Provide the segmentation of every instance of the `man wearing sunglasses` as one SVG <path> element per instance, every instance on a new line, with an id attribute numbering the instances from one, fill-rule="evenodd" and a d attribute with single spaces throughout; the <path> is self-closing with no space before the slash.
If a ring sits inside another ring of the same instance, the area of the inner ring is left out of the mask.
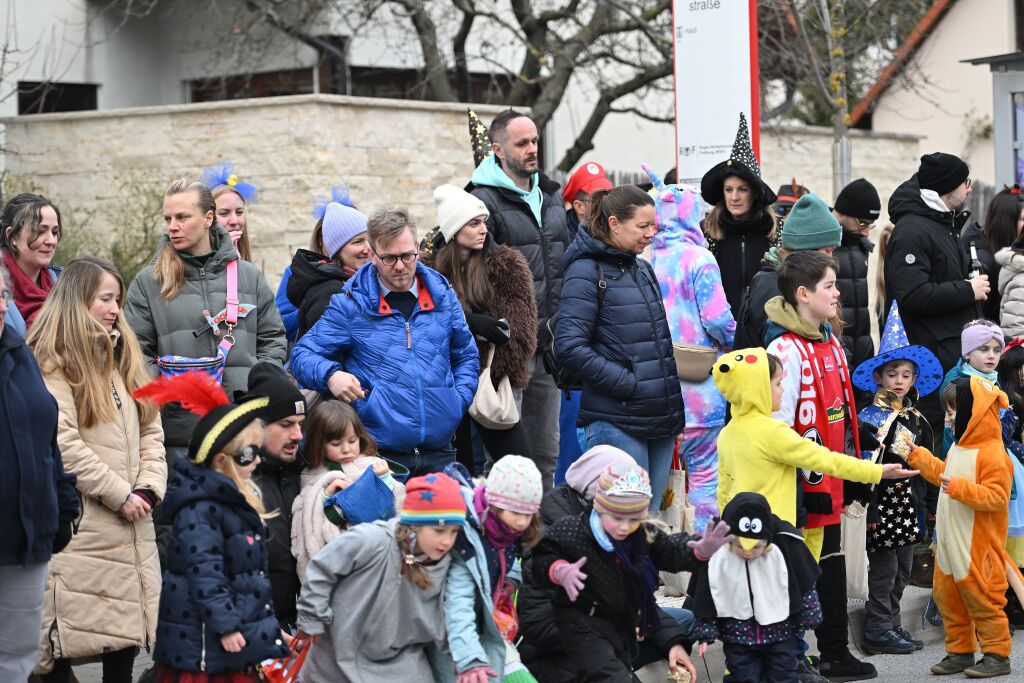
<path id="1" fill-rule="evenodd" d="M 875 246 L 868 237 L 880 214 L 881 202 L 876 188 L 864 178 L 858 178 L 844 187 L 835 200 L 833 214 L 842 228 L 841 245 L 833 251 L 833 257 L 838 264 L 837 284 L 841 297 L 841 315 L 845 324 L 842 341 L 851 368 L 874 356 L 874 345 L 871 335 L 871 313 L 868 300 L 868 259 Z"/>
<path id="2" fill-rule="evenodd" d="M 451 439 L 475 395 L 479 371 L 478 351 L 457 296 L 443 276 L 419 262 L 414 222 L 405 208 L 381 209 L 369 217 L 367 226 L 372 259 L 350 278 L 342 292 L 333 296 L 323 316 L 301 339 L 292 352 L 291 371 L 302 387 L 330 394 L 351 404 L 383 455 L 409 468 L 411 477 L 438 471 L 456 458 Z"/>

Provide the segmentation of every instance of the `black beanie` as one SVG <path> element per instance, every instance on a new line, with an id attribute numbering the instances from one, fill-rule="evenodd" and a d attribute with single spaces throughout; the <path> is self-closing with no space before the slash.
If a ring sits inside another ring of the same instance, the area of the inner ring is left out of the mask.
<path id="1" fill-rule="evenodd" d="M 250 397 L 268 397 L 270 402 L 260 415 L 265 422 L 271 423 L 293 416 L 306 414 L 305 400 L 303 395 L 281 367 L 271 362 L 261 361 L 252 366 L 248 378 L 248 389 L 243 396 Z"/>
<path id="2" fill-rule="evenodd" d="M 834 210 L 839 213 L 855 218 L 874 221 L 880 216 L 881 203 L 876 188 L 864 178 L 859 178 L 848 184 L 839 194 L 835 201 Z"/>
<path id="3" fill-rule="evenodd" d="M 969 178 L 969 167 L 963 160 L 952 154 L 937 152 L 922 156 L 918 174 L 919 188 L 935 191 L 940 196 L 950 193 Z"/>

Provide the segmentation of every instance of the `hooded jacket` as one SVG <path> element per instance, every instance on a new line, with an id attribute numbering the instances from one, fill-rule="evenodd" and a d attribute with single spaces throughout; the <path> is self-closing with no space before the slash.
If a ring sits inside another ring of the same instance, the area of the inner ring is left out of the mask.
<path id="1" fill-rule="evenodd" d="M 474 396 L 479 374 L 479 359 L 475 343 L 454 290 L 440 274 L 419 262 L 416 267 L 419 301 L 409 320 L 397 311 L 392 311 L 381 296 L 376 267 L 369 263 L 348 280 L 341 295 L 334 296 L 325 313 L 292 349 L 291 372 L 302 387 L 326 393 L 328 380 L 335 371 L 343 370 L 356 376 L 368 395 L 351 403 L 378 446 L 385 451 L 410 454 L 416 448 L 440 449 L 448 446 Z"/>
<path id="2" fill-rule="evenodd" d="M 341 292 L 348 278 L 342 268 L 321 255 L 306 249 L 298 249 L 293 258 L 291 266 L 291 275 L 288 281 L 287 292 L 288 299 L 298 310 L 295 340 L 301 338 L 319 319 L 326 309 L 332 296 Z"/>
<path id="3" fill-rule="evenodd" d="M 796 521 L 797 468 L 821 472 L 853 481 L 876 484 L 881 481 L 882 466 L 835 453 L 799 435 L 788 425 L 772 416 L 772 401 L 767 354 L 763 348 L 751 348 L 734 351 L 721 357 L 713 368 L 714 381 L 731 405 L 732 420 L 723 428 L 718 440 L 719 468 L 718 506 L 722 510 L 734 496 L 741 492 L 756 492 L 764 496 L 777 516 L 793 525 Z"/>
<path id="4" fill-rule="evenodd" d="M 161 581 L 153 519 L 151 514 L 129 523 L 117 513 L 133 491 L 147 489 L 159 500 L 163 497 L 168 476 L 159 416 L 148 423 L 140 423 L 138 408 L 119 373 L 113 373 L 109 385 L 118 398 L 114 419 L 87 427 L 80 426 L 72 386 L 60 370 L 47 374 L 44 378 L 59 407 L 58 441 L 66 467 L 76 474 L 83 510 L 78 532 L 64 551 L 51 559 L 44 605 L 40 669 L 50 669 L 55 658 L 74 659 L 132 647 L 149 647 L 155 640 Z M 109 605 L 117 604 L 117 618 L 110 618 Z"/>
<path id="5" fill-rule="evenodd" d="M 653 241 L 652 262 L 666 311 L 668 325 L 674 342 L 693 346 L 732 348 L 736 324 L 724 292 L 718 263 L 709 250 L 699 224 L 700 206 L 695 193 L 677 189 L 673 186 L 661 192 L 656 200 L 658 230 Z M 726 402 L 710 376 L 700 382 L 680 382 L 688 427 L 714 427 L 724 424 Z"/>
<path id="6" fill-rule="evenodd" d="M 626 432 L 652 438 L 675 436 L 683 429 L 683 405 L 672 346 L 672 338 L 660 289 L 652 268 L 639 257 L 614 248 L 593 238 L 582 225 L 566 256 L 566 270 L 562 301 L 555 333 L 555 351 L 561 363 L 584 382 L 578 419 L 579 426 L 606 420 Z M 607 287 L 600 306 L 597 299 L 599 275 L 599 264 Z"/>
<path id="7" fill-rule="evenodd" d="M 868 259 L 875 246 L 869 239 L 844 229 L 840 246 L 835 249 L 832 256 L 838 264 L 837 281 L 842 308 L 841 315 L 844 325 L 841 342 L 846 353 L 849 367 L 853 368 L 875 355 L 875 349 L 871 334 L 871 310 L 869 306 Z"/>
<path id="8" fill-rule="evenodd" d="M 560 185 L 542 173 L 535 174 L 530 193 L 523 192 L 503 171 L 495 155 L 491 154 L 481 162 L 472 175 L 467 191 L 482 200 L 489 210 L 487 222 L 488 230 L 498 244 L 508 245 L 521 253 L 526 260 L 532 274 L 537 308 L 537 332 L 538 348 L 542 348 L 548 340 L 546 321 L 558 312 L 565 266 L 563 257 L 570 242 L 563 203 L 559 193 Z"/>
<path id="9" fill-rule="evenodd" d="M 165 301 L 160 293 L 160 285 L 155 278 L 152 264 L 142 270 L 128 288 L 124 308 L 126 319 L 137 336 L 151 376 L 156 377 L 159 373 L 156 361 L 159 356 L 172 355 L 194 358 L 215 356 L 220 338 L 208 331 L 195 337 L 193 331 L 205 326 L 204 309 L 215 315 L 225 308 L 226 286 L 226 266 L 229 260 L 238 259 L 238 297 L 240 303 L 251 304 L 257 308 L 239 320 L 233 332 L 235 343 L 228 355 L 222 383 L 228 397 L 246 389 L 249 370 L 257 361 L 270 361 L 282 366 L 288 357 L 284 328 L 272 293 L 263 275 L 255 265 L 239 258 L 226 230 L 216 224 L 210 237 L 215 245 L 213 253 L 202 268 L 190 259 L 182 258 L 185 274 L 182 289 L 173 301 Z M 186 447 L 199 417 L 172 404 L 162 410 L 166 447 Z M 169 241 L 165 234 L 160 241 L 157 252 Z"/>
<path id="10" fill-rule="evenodd" d="M 991 383 L 978 377 L 969 379 L 972 402 L 970 416 L 965 429 L 950 449 L 944 462 L 934 457 L 928 449 L 918 446 L 909 454 L 908 462 L 931 484 L 940 485 L 940 475 L 951 477 L 947 490 L 940 492 L 936 517 L 936 571 L 949 575 L 958 583 L 971 579 L 981 587 L 991 586 L 1000 599 L 1008 581 L 1020 600 L 1024 600 L 1024 578 L 1004 549 L 1008 528 L 1008 507 L 1013 479 L 1013 466 L 1003 444 L 999 412 L 1009 406 L 1007 395 Z M 958 419 L 963 406 L 958 388 Z"/>
<path id="11" fill-rule="evenodd" d="M 1005 334 L 1012 337 L 1024 335 L 1024 254 L 1015 252 L 1012 247 L 1006 247 L 995 254 L 995 261 L 1001 265 L 998 281 L 998 292 L 1001 297 L 998 320 Z"/>
<path id="12" fill-rule="evenodd" d="M 884 310 L 888 310 L 893 299 L 897 301 L 910 344 L 922 345 L 932 350 L 939 359 L 944 370 L 952 368 L 960 354 L 960 334 L 965 323 L 979 316 L 972 288 L 967 280 L 969 260 L 959 238 L 961 229 L 969 216 L 968 212 L 941 211 L 928 205 L 922 197 L 916 175 L 898 187 L 889 200 L 888 209 L 890 220 L 895 224 L 883 265 L 887 292 Z"/>
<path id="13" fill-rule="evenodd" d="M 34 356 L 16 331 L 5 325 L 0 333 L 0 460 L 6 476 L 0 477 L 0 566 L 28 565 L 50 560 L 59 526 L 69 525 L 79 513 L 79 495 L 75 488 L 76 476 L 65 472 L 58 444 L 58 410 L 56 402 L 48 392 Z"/>
<path id="14" fill-rule="evenodd" d="M 274 613 L 271 584 L 267 577 L 269 571 L 266 532 L 260 517 L 229 478 L 209 468 L 179 459 L 164 504 L 164 514 L 175 521 L 164 570 L 154 660 L 181 671 L 216 673 L 243 670 L 266 659 L 282 657 L 288 652 L 280 637 L 280 627 Z M 229 653 L 221 647 L 220 636 L 240 631 L 247 644 L 239 653 Z"/>

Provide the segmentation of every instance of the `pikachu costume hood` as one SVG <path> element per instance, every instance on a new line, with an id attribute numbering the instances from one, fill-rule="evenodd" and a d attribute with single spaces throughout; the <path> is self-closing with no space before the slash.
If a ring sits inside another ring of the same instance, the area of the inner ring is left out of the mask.
<path id="1" fill-rule="evenodd" d="M 718 505 L 721 510 L 740 492 L 756 492 L 764 496 L 777 516 L 792 525 L 796 522 L 797 468 L 825 473 L 852 481 L 876 484 L 881 480 L 883 466 L 834 453 L 811 440 L 800 437 L 790 426 L 772 417 L 772 401 L 769 363 L 766 351 L 761 348 L 749 348 L 722 355 L 711 369 L 715 383 L 731 405 L 732 420 L 723 428 L 718 441 L 719 457 Z"/>
<path id="2" fill-rule="evenodd" d="M 947 652 L 963 653 L 976 651 L 975 632 L 982 652 L 1008 656 L 1010 651 L 1010 635 L 1004 611 L 1006 587 L 1012 587 L 1020 599 L 1024 600 L 1024 579 L 1004 549 L 1008 528 L 1008 507 L 1013 475 L 1012 464 L 1003 444 L 999 409 L 1008 407 L 1008 397 L 992 383 L 980 377 L 956 379 L 957 397 L 956 440 L 944 461 L 935 458 L 926 448 L 917 447 L 910 453 L 909 462 L 930 483 L 940 485 L 943 474 L 950 479 L 946 490 L 940 492 L 936 517 L 936 540 L 934 593 L 945 621 Z"/>

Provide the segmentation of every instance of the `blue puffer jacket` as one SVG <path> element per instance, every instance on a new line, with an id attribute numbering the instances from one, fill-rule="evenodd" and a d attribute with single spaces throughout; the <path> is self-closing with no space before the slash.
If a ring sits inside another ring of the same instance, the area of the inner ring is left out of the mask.
<path id="1" fill-rule="evenodd" d="M 264 526 L 256 511 L 248 504 L 235 484 L 222 474 L 179 458 L 164 504 L 164 517 L 173 519 L 173 529 L 164 570 L 154 659 L 178 670 L 211 673 L 242 670 L 265 659 L 283 657 L 288 652 L 281 642 L 268 573 L 268 550 Z M 220 636 L 240 631 L 248 645 L 233 655 L 221 647 Z"/>
<path id="2" fill-rule="evenodd" d="M 287 286 L 291 277 L 292 269 L 290 264 L 283 271 L 281 280 L 277 290 L 275 300 L 284 325 L 288 342 L 291 343 L 295 341 L 298 331 L 299 309 L 287 298 Z"/>
<path id="3" fill-rule="evenodd" d="M 684 423 L 682 398 L 672 348 L 672 341 L 659 285 L 649 264 L 593 238 L 582 224 L 566 255 L 566 267 L 556 332 L 555 351 L 561 364 L 584 381 L 578 424 L 584 426 L 597 421 L 608 421 L 625 432 L 648 438 L 672 437 L 682 431 Z M 607 288 L 598 306 L 598 262 L 602 268 Z"/>
<path id="4" fill-rule="evenodd" d="M 334 295 L 324 315 L 298 342 L 292 352 L 291 371 L 301 386 L 326 393 L 328 380 L 335 371 L 343 370 L 356 376 L 369 396 L 351 403 L 366 428 L 382 450 L 410 453 L 416 448 L 438 449 L 448 446 L 476 391 L 479 372 L 478 350 L 454 290 L 443 276 L 419 262 L 417 269 L 419 302 L 408 322 L 398 311 L 391 311 L 380 295 L 376 266 L 363 267 L 349 279 L 341 293 Z"/>
<path id="5" fill-rule="evenodd" d="M 0 336 L 0 469 L 4 474 L 0 479 L 0 566 L 25 565 L 49 561 L 59 525 L 68 524 L 78 515 L 79 499 L 75 486 L 77 476 L 65 472 L 56 439 L 58 411 L 56 402 L 47 390 L 34 357 L 15 330 L 5 325 Z"/>

